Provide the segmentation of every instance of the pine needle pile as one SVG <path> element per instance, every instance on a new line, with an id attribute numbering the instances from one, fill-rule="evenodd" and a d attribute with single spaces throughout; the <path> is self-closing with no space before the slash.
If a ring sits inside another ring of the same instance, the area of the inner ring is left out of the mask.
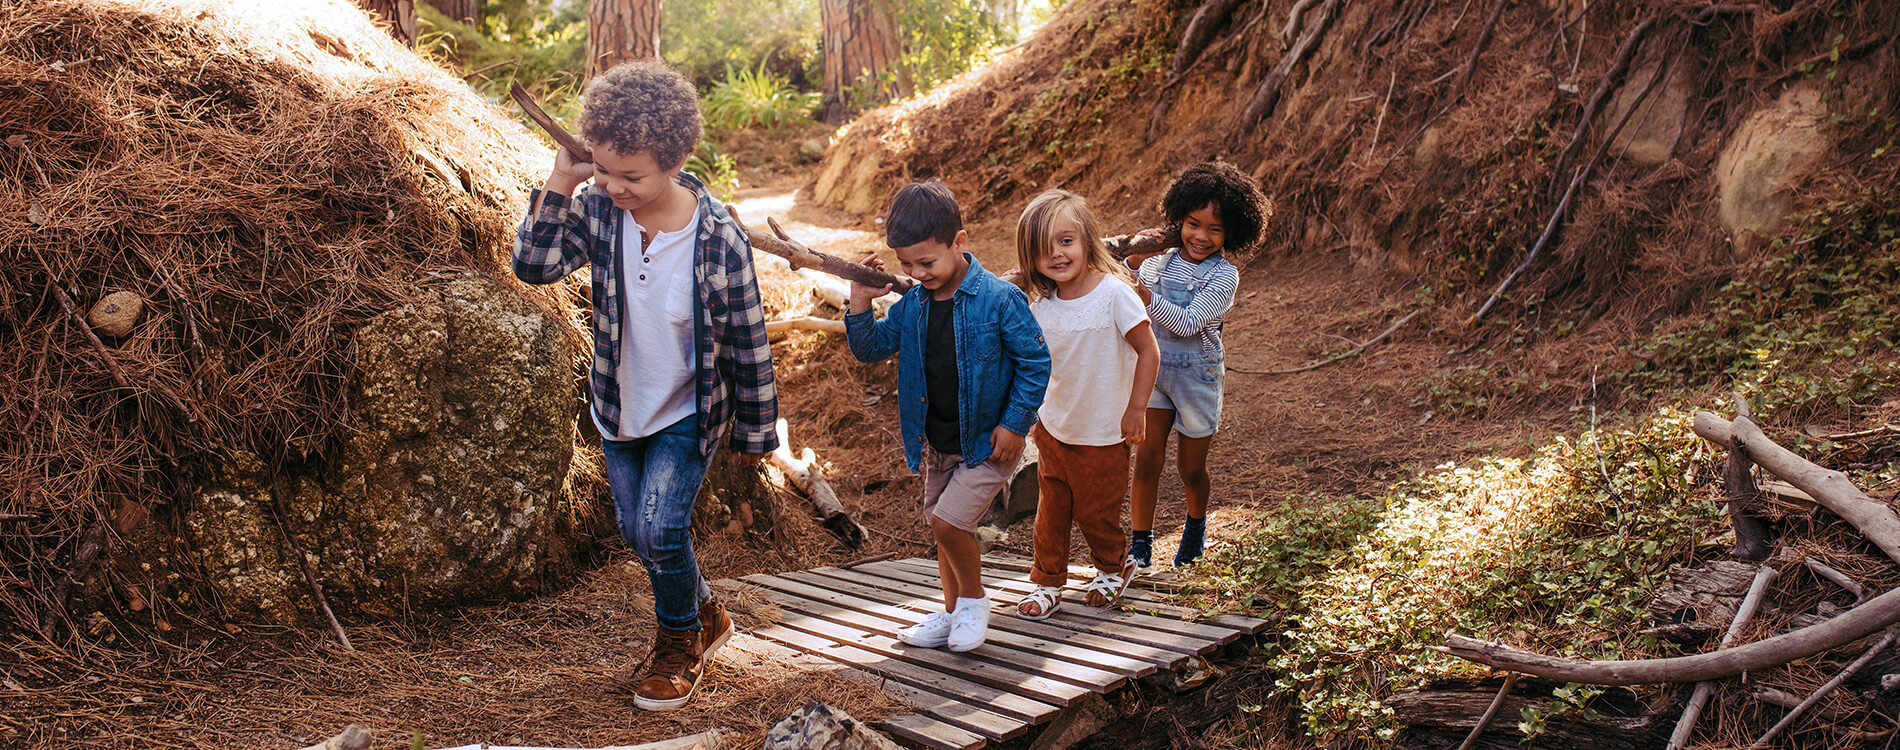
<path id="1" fill-rule="evenodd" d="M 346 2 L 256 3 L 22 0 L 0 7 L 0 278 L 0 478 L 0 633 L 17 628 L 50 637 L 76 625 L 66 614 L 68 597 L 111 583 L 86 580 L 122 536 L 147 523 L 166 524 L 196 475 L 236 454 L 248 454 L 277 469 L 321 460 L 349 423 L 355 330 L 374 314 L 402 304 L 439 276 L 473 271 L 515 285 L 507 266 L 512 230 L 546 153 L 526 132 L 444 70 L 401 47 Z M 583 351 L 575 286 L 517 287 L 569 328 L 576 355 Z M 101 299 L 142 301 L 143 314 L 122 331 L 88 319 Z"/>

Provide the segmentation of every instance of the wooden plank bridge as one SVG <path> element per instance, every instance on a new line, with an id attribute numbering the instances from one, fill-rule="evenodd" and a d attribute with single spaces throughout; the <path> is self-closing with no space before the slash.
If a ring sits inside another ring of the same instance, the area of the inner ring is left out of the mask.
<path id="1" fill-rule="evenodd" d="M 913 710 L 872 724 L 913 746 L 944 750 L 963 750 L 1018 737 L 1037 725 L 1054 719 L 1070 702 L 1090 693 L 1104 694 L 1157 671 L 1180 669 L 1197 657 L 1268 626 L 1267 621 L 1233 615 L 1202 617 L 1197 611 L 1162 601 L 1177 586 L 1165 579 L 1137 578 L 1118 607 L 1104 611 L 1081 604 L 1090 569 L 1072 566 L 1062 608 L 1048 620 L 1033 623 L 1015 616 L 1016 602 L 1031 590 L 1029 559 L 986 554 L 983 574 L 993 605 L 988 640 L 979 648 L 963 653 L 911 647 L 896 640 L 897 630 L 942 609 L 936 562 L 917 558 L 866 563 L 847 568 L 828 567 L 714 582 L 740 610 L 750 601 L 774 606 L 773 623 L 736 635 L 717 660 L 773 661 L 862 681 Z"/>

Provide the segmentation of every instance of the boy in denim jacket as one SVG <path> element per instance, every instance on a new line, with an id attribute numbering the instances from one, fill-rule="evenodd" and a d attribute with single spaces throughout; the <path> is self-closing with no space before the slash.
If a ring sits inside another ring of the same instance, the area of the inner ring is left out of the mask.
<path id="1" fill-rule="evenodd" d="M 981 645 L 987 634 L 989 602 L 980 577 L 980 553 L 974 532 L 988 504 L 1008 479 L 1038 414 L 1050 371 L 1050 355 L 1022 290 L 985 270 L 965 249 L 968 240 L 953 193 L 939 181 L 908 184 L 895 195 L 886 224 L 888 245 L 895 250 L 904 272 L 918 282 L 878 321 L 871 312 L 871 300 L 891 291 L 854 284 L 845 322 L 851 352 L 864 363 L 899 355 L 900 424 L 908 467 L 924 474 L 924 511 L 937 541 L 945 610 L 900 631 L 900 640 L 915 646 L 967 651 Z M 875 254 L 866 264 L 883 267 Z"/>
<path id="2" fill-rule="evenodd" d="M 743 460 L 753 461 L 777 447 L 775 379 L 748 238 L 701 182 L 681 169 L 702 135 L 697 92 L 683 76 L 658 62 L 637 62 L 616 67 L 589 81 L 579 127 L 594 151 L 594 163 L 579 162 L 560 149 L 544 189 L 535 191 L 513 247 L 513 272 L 527 283 L 550 284 L 585 266 L 591 267 L 594 349 L 590 378 L 593 419 L 602 437 L 604 464 L 623 537 L 637 554 L 651 578 L 658 632 L 646 662 L 632 675 L 634 704 L 644 710 L 676 709 L 692 697 L 708 658 L 732 633 L 732 620 L 712 597 L 700 573 L 691 539 L 692 508 L 720 438 Z M 570 197 L 582 183 L 593 184 Z"/>

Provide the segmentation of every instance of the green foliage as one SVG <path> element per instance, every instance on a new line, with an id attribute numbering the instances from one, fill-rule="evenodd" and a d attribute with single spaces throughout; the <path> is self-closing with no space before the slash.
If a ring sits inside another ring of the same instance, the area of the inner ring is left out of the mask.
<path id="1" fill-rule="evenodd" d="M 1471 664 L 1427 650 L 1451 630 L 1482 638 L 1499 638 L 1540 651 L 1581 658 L 1631 658 L 1651 655 L 1659 646 L 1636 632 L 1645 618 L 1644 601 L 1673 565 L 1694 553 L 1695 540 L 1720 533 L 1723 520 L 1714 502 L 1696 495 L 1688 477 L 1695 441 L 1686 412 L 1666 411 L 1633 428 L 1572 441 L 1560 438 L 1527 459 L 1488 458 L 1466 466 L 1447 465 L 1404 483 L 1382 498 L 1329 503 L 1311 498 L 1285 503 L 1266 528 L 1210 555 L 1203 569 L 1210 589 L 1269 600 L 1267 612 L 1287 622 L 1282 640 L 1267 647 L 1268 669 L 1277 674 L 1280 696 L 1301 708 L 1306 731 L 1317 739 L 1389 740 L 1396 727 L 1381 698 L 1433 678 L 1475 672 Z M 1540 709 L 1545 717 L 1566 709 L 1557 705 Z"/>
<path id="2" fill-rule="evenodd" d="M 814 94 L 797 92 L 787 82 L 761 67 L 757 70 L 728 70 L 727 75 L 706 92 L 702 108 L 708 128 L 715 131 L 736 130 L 756 126 L 777 129 L 796 121 L 808 118 L 817 101 Z"/>
<path id="3" fill-rule="evenodd" d="M 554 117 L 571 124 L 579 114 L 586 36 L 585 3 L 567 3 L 552 9 L 528 0 L 484 3 L 475 27 L 452 21 L 428 4 L 418 3 L 418 50 L 463 71 L 483 71 L 470 77 L 470 84 L 494 101 L 507 101 L 508 82 L 519 79 Z M 506 15 L 498 5 L 522 6 L 521 15 Z M 522 122 L 532 129 L 533 125 L 521 115 Z"/>
<path id="4" fill-rule="evenodd" d="M 778 79 L 805 91 L 822 86 L 819 50 L 822 33 L 818 0 L 667 0 L 662 27 L 661 55 L 705 91 L 732 69 L 769 71 Z"/>
<path id="5" fill-rule="evenodd" d="M 942 82 L 955 77 L 987 60 L 993 51 L 1012 31 L 997 24 L 987 11 L 987 4 L 981 0 L 908 0 L 898 6 L 895 18 L 899 29 L 909 37 L 899 65 L 908 75 L 916 91 L 927 91 Z"/>
<path id="6" fill-rule="evenodd" d="M 1217 545 L 1196 564 L 1196 582 L 1185 593 L 1211 595 L 1219 605 L 1265 606 L 1262 616 L 1273 617 L 1287 615 L 1308 580 L 1342 561 L 1355 541 L 1372 527 L 1383 509 L 1376 499 L 1346 498 L 1337 500 L 1317 493 L 1285 496 L 1274 510 L 1258 513 L 1258 529 L 1231 543 Z"/>
<path id="7" fill-rule="evenodd" d="M 1900 196 L 1889 188 L 1890 176 L 1900 169 L 1890 136 L 1885 145 L 1872 149 L 1859 168 L 1883 177 L 1843 179 L 1857 188 L 1839 191 L 1844 196 L 1793 216 L 1791 232 L 1771 243 L 1770 256 L 1755 262 L 1718 291 L 1706 314 L 1659 329 L 1637 343 L 1641 357 L 1621 374 L 1630 385 L 1647 390 L 1668 390 L 1686 381 L 1729 380 L 1745 390 L 1758 409 L 1804 419 L 1820 411 L 1843 412 L 1891 396 L 1900 380 L 1900 357 L 1895 357 L 1895 332 L 1900 329 Z"/>
<path id="8" fill-rule="evenodd" d="M 1092 45 L 1064 61 L 1055 79 L 1039 91 L 1029 106 L 1010 114 L 1004 122 L 1010 132 L 1007 145 L 989 156 L 992 165 L 1008 165 L 1019 182 L 1032 183 L 1047 175 L 1069 158 L 1070 151 L 1087 144 L 1086 139 L 1103 132 L 1102 123 L 1125 118 L 1134 105 L 1128 100 L 1139 82 L 1157 77 L 1166 67 L 1173 51 L 1170 35 L 1165 31 L 1173 16 L 1168 2 L 1137 2 L 1124 17 L 1088 20 L 1080 32 Z"/>
<path id="9" fill-rule="evenodd" d="M 712 139 L 702 139 L 695 151 L 687 160 L 683 169 L 697 177 L 704 183 L 717 200 L 731 203 L 739 186 L 737 167 L 732 157 L 722 152 Z"/>

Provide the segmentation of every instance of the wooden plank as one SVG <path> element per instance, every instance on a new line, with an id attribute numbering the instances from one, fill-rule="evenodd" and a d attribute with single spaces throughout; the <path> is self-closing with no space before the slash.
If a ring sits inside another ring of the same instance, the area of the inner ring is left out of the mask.
<path id="1" fill-rule="evenodd" d="M 1153 612 L 1184 621 L 1191 621 L 1198 618 L 1199 614 L 1196 610 L 1166 603 L 1152 592 L 1140 591 L 1131 588 L 1124 596 L 1124 606 L 1131 606 Z M 1028 571 L 1004 570 L 986 567 L 983 572 L 986 577 L 997 580 L 1013 582 L 1035 586 Z M 919 572 L 930 572 L 936 570 L 935 562 L 916 558 L 888 561 L 892 564 L 905 566 Z M 1065 584 L 1065 589 L 1080 593 L 1086 591 L 1086 582 L 1070 581 Z"/>
<path id="2" fill-rule="evenodd" d="M 761 660 L 787 665 L 803 674 L 813 675 L 824 674 L 826 678 L 847 679 L 877 690 L 897 701 L 947 724 L 960 727 L 992 741 L 1010 740 L 1025 733 L 1030 726 L 1025 720 L 996 714 L 977 706 L 922 689 L 898 679 L 877 674 L 853 665 L 830 660 L 770 641 L 736 632 L 727 647 Z"/>
<path id="3" fill-rule="evenodd" d="M 1054 680 L 1042 675 L 949 651 L 908 646 L 887 635 L 837 622 L 812 612 L 795 611 L 786 613 L 779 625 L 855 646 L 886 656 L 922 665 L 972 681 L 1059 706 L 1066 706 L 1068 702 L 1092 691 L 1088 688 Z M 760 595 L 783 608 L 793 608 L 803 600 L 768 590 L 754 590 Z"/>
<path id="4" fill-rule="evenodd" d="M 1192 612 L 1183 608 L 1168 608 L 1163 612 L 1152 611 L 1150 603 L 1124 601 L 1119 607 L 1125 612 L 1133 612 L 1148 618 L 1141 623 L 1151 629 L 1175 633 L 1219 644 L 1231 642 L 1245 633 L 1236 629 L 1184 620 L 1168 614 L 1175 611 Z M 997 575 L 990 571 L 984 571 L 985 583 L 1003 591 L 1021 595 L 1029 593 L 1035 586 L 1024 577 L 1020 579 L 1007 575 Z M 934 568 L 927 570 L 916 563 L 927 561 L 886 561 L 860 566 L 859 570 L 873 570 L 881 574 L 891 571 L 900 571 L 914 575 L 935 575 Z"/>
<path id="5" fill-rule="evenodd" d="M 993 602 L 991 628 L 1021 633 L 1047 639 L 1056 639 L 1126 659 L 1126 663 L 1116 661 L 1092 663 L 1115 664 L 1114 668 L 1132 670 L 1133 676 L 1142 677 L 1185 660 L 1181 654 L 1152 647 L 1104 637 L 1063 627 L 1048 621 L 1029 621 L 1017 617 L 1015 605 L 1005 602 Z M 784 573 L 780 577 L 824 587 L 887 604 L 915 609 L 941 604 L 932 599 L 877 587 L 851 578 L 862 574 L 836 568 L 820 568 L 812 570 Z"/>
<path id="6" fill-rule="evenodd" d="M 863 632 L 895 638 L 900 627 L 925 619 L 925 614 L 863 601 L 856 606 L 846 601 L 851 596 L 762 574 L 753 574 L 742 579 L 762 588 L 755 591 L 780 607 Z M 959 655 L 969 659 L 983 661 L 1095 692 L 1106 692 L 1120 687 L 1128 678 L 1123 674 L 1050 658 L 1041 650 L 1061 648 L 1060 644 L 999 631 L 981 646 Z M 859 606 L 884 610 L 874 614 L 861 611 Z M 1019 647 L 1005 646 L 1005 641 L 1030 644 Z M 785 624 L 798 626 L 788 620 Z"/>
<path id="7" fill-rule="evenodd" d="M 987 745 L 983 738 L 971 733 L 917 714 L 900 714 L 867 723 L 872 727 L 887 732 L 907 744 L 929 750 L 972 750 Z"/>
<path id="8" fill-rule="evenodd" d="M 1067 605 L 1049 620 L 1062 626 L 1109 637 L 1122 639 L 1180 653 L 1186 656 L 1198 655 L 1215 647 L 1218 643 L 1172 631 L 1179 622 L 1132 612 Z M 900 567 L 880 569 L 859 566 L 848 571 L 854 575 L 865 576 L 876 586 L 926 595 L 938 583 L 934 576 L 923 575 Z M 1170 628 L 1163 630 L 1155 626 Z M 1000 602 L 995 606 L 1005 606 Z"/>
<path id="9" fill-rule="evenodd" d="M 1089 681 L 1076 683 L 1089 688 L 1106 683 L 1097 682 L 1099 675 L 1119 676 L 1124 679 L 1140 677 L 1153 671 L 1153 665 L 1113 653 L 1095 650 L 1067 640 L 1067 632 L 1058 631 L 1041 635 L 1021 633 L 1017 628 L 1002 628 L 1004 618 L 993 617 L 985 644 L 993 643 L 1024 653 L 1037 661 L 1025 662 L 1016 657 L 1002 659 L 1007 663 L 1016 663 L 1058 676 L 1084 677 Z M 894 621 L 894 628 L 919 622 L 941 607 L 926 601 L 921 608 L 905 608 L 843 590 L 841 583 L 830 586 L 792 578 L 793 573 L 775 576 L 754 575 L 744 578 L 749 582 L 813 600 L 821 601 Z M 1067 662 L 1068 668 L 1054 662 Z"/>
<path id="10" fill-rule="evenodd" d="M 1268 628 L 1272 624 L 1268 620 L 1230 613 L 1204 615 L 1192 608 L 1169 604 L 1162 594 L 1141 590 L 1138 586 L 1155 582 L 1151 576 L 1139 576 L 1124 594 L 1124 600 L 1133 600 L 1142 604 L 1124 605 L 1188 621 L 1199 622 L 1240 630 L 1250 634 L 1256 634 Z M 1093 574 L 1080 575 L 1081 583 L 1075 581 L 1077 571 L 1089 572 L 1094 569 L 1070 565 L 1071 580 L 1064 588 L 1079 592 L 1086 592 L 1086 582 Z M 997 577 L 1021 582 L 1034 583 L 1029 579 L 1027 566 L 1019 570 L 1011 566 L 1008 574 Z M 1183 586 L 1172 583 L 1171 589 L 1178 592 Z M 910 558 L 911 562 L 930 563 L 918 558 Z"/>
<path id="11" fill-rule="evenodd" d="M 1172 570 L 1163 573 L 1138 575 L 1128 588 L 1131 593 L 1144 589 L 1168 593 L 1178 593 L 1183 586 Z M 1034 563 L 1032 559 L 1012 554 L 991 552 L 981 557 L 984 567 L 1025 573 L 1032 572 Z M 1097 572 L 1093 566 L 1067 565 L 1068 579 L 1086 581 L 1092 578 Z"/>
<path id="12" fill-rule="evenodd" d="M 957 700 L 979 703 L 988 711 L 1034 724 L 1049 720 L 1060 712 L 1060 707 L 931 669 L 927 666 L 900 660 L 871 650 L 793 629 L 773 625 L 754 629 L 751 633 L 819 656 L 874 672 L 895 680 L 901 680 Z"/>

